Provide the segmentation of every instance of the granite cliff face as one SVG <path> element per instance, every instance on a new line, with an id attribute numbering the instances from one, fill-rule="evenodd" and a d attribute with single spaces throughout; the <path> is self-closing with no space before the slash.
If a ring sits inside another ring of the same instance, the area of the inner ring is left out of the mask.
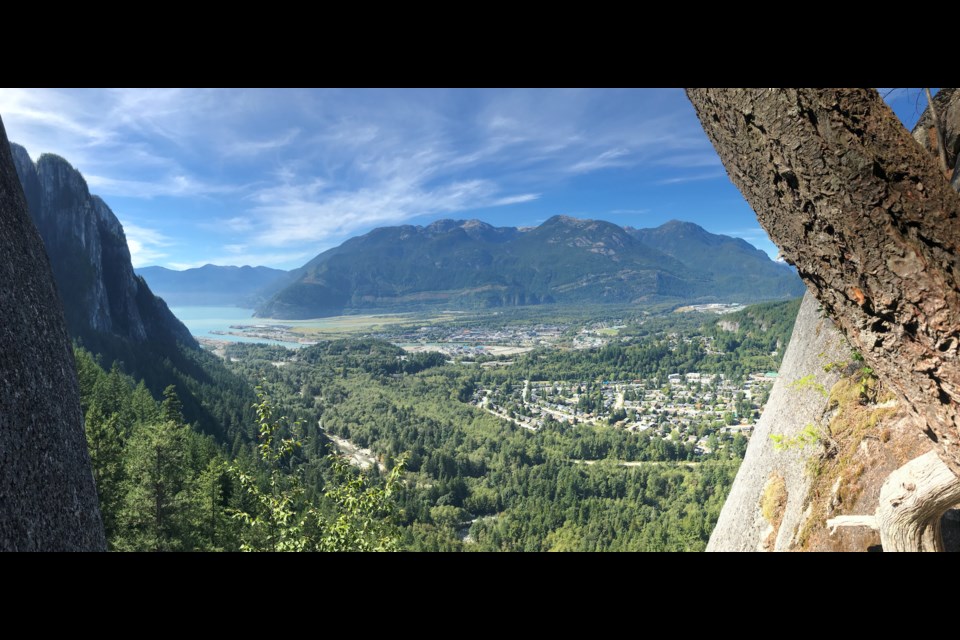
<path id="1" fill-rule="evenodd" d="M 818 428 L 827 421 L 829 402 L 826 391 L 832 388 L 840 376 L 840 369 L 826 366 L 850 357 L 851 348 L 829 318 L 822 317 L 816 299 L 808 292 L 802 302 L 779 374 L 764 411 L 754 431 L 744 459 L 708 544 L 707 551 L 762 551 L 787 550 L 796 546 L 799 532 L 804 525 L 811 480 L 806 463 L 820 452 L 818 446 L 775 446 L 777 438 L 784 443 L 793 441 L 810 425 Z"/>
<path id="2" fill-rule="evenodd" d="M 39 234 L 30 219 L 2 122 L 0 122 L 0 256 L 0 303 L 6 315 L 0 326 L 0 551 L 103 551 L 106 547 L 95 487 L 84 432 L 73 356 L 49 261 Z M 37 175 L 27 185 L 36 195 L 40 190 Z"/>
<path id="3" fill-rule="evenodd" d="M 11 142 L 10 148 L 31 216 L 45 244 L 63 304 L 68 327 L 73 336 L 84 338 L 95 332 L 114 335 L 140 343 L 152 342 L 196 344 L 186 327 L 171 313 L 163 300 L 153 295 L 145 281 L 134 273 L 124 231 L 119 221 L 102 199 L 90 194 L 83 176 L 62 157 L 44 153 L 35 164 L 24 148 Z"/>

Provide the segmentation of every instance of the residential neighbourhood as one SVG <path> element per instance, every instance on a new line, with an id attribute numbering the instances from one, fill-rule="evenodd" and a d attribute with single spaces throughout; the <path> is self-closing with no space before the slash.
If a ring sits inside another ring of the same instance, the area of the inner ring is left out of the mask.
<path id="1" fill-rule="evenodd" d="M 664 379 L 639 379 L 628 382 L 581 382 L 525 381 L 496 388 L 475 390 L 471 402 L 476 406 L 526 429 L 537 430 L 550 421 L 566 424 L 586 423 L 649 433 L 652 437 L 671 438 L 676 441 L 693 443 L 698 453 L 710 453 L 718 440 L 738 433 L 749 437 L 767 399 L 775 377 L 774 373 L 755 373 L 737 385 L 720 374 L 675 373 Z"/>

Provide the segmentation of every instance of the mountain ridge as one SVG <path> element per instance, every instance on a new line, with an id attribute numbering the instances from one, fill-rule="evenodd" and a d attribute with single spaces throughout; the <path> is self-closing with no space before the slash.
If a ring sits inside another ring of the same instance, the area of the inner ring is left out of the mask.
<path id="1" fill-rule="evenodd" d="M 278 285 L 289 275 L 288 271 L 262 266 L 226 266 L 207 264 L 201 267 L 178 271 L 159 266 L 151 266 L 135 269 L 136 273 L 144 278 L 156 294 L 173 306 L 230 306 L 253 307 L 272 293 L 274 285 Z"/>
<path id="2" fill-rule="evenodd" d="M 432 305 L 475 308 L 551 303 L 635 303 L 649 301 L 705 302 L 716 301 L 747 302 L 795 297 L 803 293 L 802 283 L 793 271 L 770 260 L 766 254 L 738 238 L 712 234 L 692 223 L 672 221 L 653 229 L 624 228 L 611 222 L 557 215 L 532 228 L 496 227 L 482 221 L 443 219 L 424 225 L 381 226 L 321 253 L 301 267 L 290 272 L 289 282 L 255 310 L 258 317 L 299 319 L 373 310 L 400 310 Z M 686 237 L 687 248 L 680 248 L 678 237 Z"/>

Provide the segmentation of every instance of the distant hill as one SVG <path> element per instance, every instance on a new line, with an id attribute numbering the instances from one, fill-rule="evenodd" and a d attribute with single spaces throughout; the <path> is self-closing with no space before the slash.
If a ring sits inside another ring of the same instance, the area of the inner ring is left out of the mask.
<path id="1" fill-rule="evenodd" d="M 284 281 L 289 272 L 261 266 L 219 266 L 208 264 L 202 267 L 178 271 L 156 266 L 147 267 L 136 270 L 147 282 L 155 293 L 165 299 L 168 304 L 176 306 L 230 306 L 253 307 L 274 292 Z"/>
<path id="2" fill-rule="evenodd" d="M 671 301 L 715 301 L 748 302 L 795 297 L 805 290 L 796 274 L 741 240 L 712 234 L 690 223 L 668 223 L 654 230 L 628 230 L 609 222 L 554 216 L 536 228 L 495 227 L 480 221 L 441 220 L 427 226 L 381 227 L 324 252 L 290 275 L 289 283 L 258 308 L 256 316 L 295 319 L 377 310 L 400 310 L 437 306 L 476 308 L 552 303 L 630 303 Z"/>

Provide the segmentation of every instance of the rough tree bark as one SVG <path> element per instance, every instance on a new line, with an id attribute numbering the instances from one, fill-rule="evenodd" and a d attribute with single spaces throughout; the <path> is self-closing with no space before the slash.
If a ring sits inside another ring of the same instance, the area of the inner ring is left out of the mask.
<path id="1" fill-rule="evenodd" d="M 688 88 L 687 94 L 730 176 L 755 211 L 762 225 L 850 341 L 861 350 L 867 362 L 917 417 L 930 437 L 937 442 L 939 457 L 955 477 L 960 476 L 960 260 L 960 197 L 950 186 L 931 155 L 922 150 L 874 90 L 852 89 L 721 90 Z"/>
<path id="2" fill-rule="evenodd" d="M 932 451 L 909 462 L 892 473 L 881 489 L 876 517 L 884 551 L 942 551 L 941 520 L 944 512 L 960 503 L 960 481 L 934 452 Z"/>

